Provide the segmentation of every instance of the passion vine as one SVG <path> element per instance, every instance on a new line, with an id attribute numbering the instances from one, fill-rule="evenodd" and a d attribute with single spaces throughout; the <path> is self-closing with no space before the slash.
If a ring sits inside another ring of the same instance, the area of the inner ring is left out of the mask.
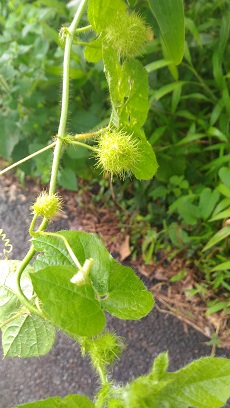
<path id="1" fill-rule="evenodd" d="M 222 407 L 229 397 L 230 361 L 223 358 L 203 358 L 192 363 L 175 373 L 167 372 L 168 362 L 167 353 L 163 353 L 155 359 L 152 370 L 146 376 L 142 376 L 123 386 L 112 382 L 111 369 L 125 347 L 123 338 L 106 329 L 106 312 L 120 319 L 136 320 L 148 315 L 154 304 L 154 298 L 131 268 L 123 266 L 114 260 L 95 235 L 79 231 L 60 231 L 53 233 L 45 231 L 48 223 L 62 207 L 62 201 L 56 192 L 58 172 L 62 151 L 70 145 L 81 146 L 91 150 L 96 158 L 97 166 L 112 176 L 123 177 L 133 175 L 142 181 L 153 177 L 158 167 L 155 155 L 142 130 L 149 111 L 148 86 L 148 73 L 137 58 L 141 54 L 147 41 L 152 38 L 152 31 L 142 16 L 129 8 L 124 0 L 81 0 L 70 27 L 64 27 L 60 33 L 64 50 L 62 105 L 58 133 L 50 145 L 7 168 L 1 174 L 30 158 L 54 147 L 49 191 L 41 193 L 31 208 L 33 216 L 29 230 L 32 242 L 29 251 L 22 261 L 9 261 L 6 257 L 12 246 L 1 228 L 0 233 L 5 245 L 5 260 L 0 262 L 0 326 L 2 330 L 2 343 L 5 357 L 28 357 L 46 355 L 53 346 L 57 329 L 67 333 L 81 346 L 83 356 L 87 354 L 91 359 L 93 368 L 99 376 L 101 388 L 92 402 L 87 396 L 71 395 L 64 398 L 56 397 L 42 401 L 25 404 L 21 407 L 70 407 L 99 408 L 180 407 L 215 408 Z M 83 134 L 70 135 L 65 131 L 68 113 L 71 49 L 73 41 L 83 45 L 85 58 L 90 62 L 103 61 L 111 102 L 111 117 L 106 128 Z M 149 4 L 160 27 L 165 45 L 174 63 L 179 63 L 183 55 L 183 0 L 149 0 Z M 86 45 L 80 38 L 81 34 L 91 29 L 92 36 Z M 78 28 L 86 10 L 89 22 L 88 26 Z M 129 0 L 130 6 L 136 6 L 136 0 Z M 173 38 L 177 40 L 178 53 Z"/>

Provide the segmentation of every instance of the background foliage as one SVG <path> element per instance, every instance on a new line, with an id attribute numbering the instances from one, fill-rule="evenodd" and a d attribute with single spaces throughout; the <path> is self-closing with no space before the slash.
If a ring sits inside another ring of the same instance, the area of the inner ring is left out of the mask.
<path id="1" fill-rule="evenodd" d="M 228 0 L 211 1 L 197 0 L 186 0 L 185 4 L 186 24 L 186 41 L 185 54 L 182 64 L 178 67 L 168 62 L 166 49 L 160 38 L 158 25 L 149 9 L 147 1 L 129 1 L 155 29 L 153 38 L 143 51 L 141 58 L 149 75 L 151 108 L 145 127 L 145 132 L 156 153 L 159 164 L 159 169 L 154 179 L 144 182 L 126 180 L 123 187 L 118 179 L 114 183 L 114 189 L 118 200 L 130 211 L 134 212 L 132 243 L 136 241 L 141 227 L 143 231 L 142 252 L 146 262 L 153 260 L 159 248 L 174 249 L 179 252 L 187 248 L 187 256 L 192 258 L 203 272 L 204 281 L 226 300 L 219 305 L 215 302 L 209 306 L 229 311 L 230 269 L 229 255 L 230 181 L 229 127 L 230 107 L 229 89 L 230 73 L 230 34 L 230 8 Z M 61 80 L 62 46 L 59 42 L 58 29 L 69 21 L 78 1 L 69 2 L 54 0 L 22 1 L 14 0 L 0 4 L 0 40 L 1 48 L 0 65 L 1 109 L 0 114 L 1 132 L 0 155 L 10 161 L 15 161 L 43 147 L 51 141 L 56 132 L 59 112 L 59 92 Z M 76 42 L 73 46 L 71 72 L 73 94 L 71 104 L 71 114 L 68 131 L 74 134 L 97 128 L 108 120 L 110 109 L 108 101 L 108 92 L 101 62 L 94 64 L 88 63 L 82 56 L 82 46 Z M 87 150 L 70 148 L 64 154 L 59 179 L 60 185 L 73 190 L 78 189 L 76 176 L 100 181 L 99 173 L 94 167 Z M 51 152 L 46 152 L 20 167 L 19 176 L 30 175 L 40 178 L 43 183 L 48 181 L 50 169 Z M 102 195 L 109 196 L 108 181 L 100 182 Z M 81 36 L 81 41 L 87 41 L 92 37 L 90 31 Z"/>

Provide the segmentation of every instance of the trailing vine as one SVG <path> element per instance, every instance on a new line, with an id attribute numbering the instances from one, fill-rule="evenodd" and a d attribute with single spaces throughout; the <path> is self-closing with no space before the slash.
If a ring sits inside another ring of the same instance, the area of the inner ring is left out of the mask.
<path id="1" fill-rule="evenodd" d="M 0 292 L 1 305 L 0 318 L 4 355 L 12 357 L 27 357 L 45 355 L 52 348 L 55 338 L 56 329 L 60 329 L 79 343 L 83 356 L 88 354 L 102 386 L 92 402 L 86 396 L 72 395 L 62 399 L 55 397 L 48 400 L 23 405 L 23 407 L 67 406 L 92 408 L 151 407 L 222 407 L 230 393 L 226 379 L 230 377 L 230 363 L 227 359 L 203 358 L 174 373 L 167 373 L 168 357 L 164 352 L 157 357 L 149 374 L 142 376 L 123 386 L 116 385 L 111 379 L 111 368 L 123 351 L 125 340 L 106 329 L 106 312 L 120 319 L 137 320 L 147 315 L 154 305 L 153 297 L 131 268 L 123 266 L 115 261 L 95 235 L 77 231 L 60 231 L 52 233 L 45 231 L 49 222 L 62 207 L 62 200 L 57 193 L 57 179 L 63 150 L 72 144 L 89 149 L 96 158 L 98 167 L 105 173 L 123 178 L 132 174 L 140 180 L 147 180 L 153 177 L 158 167 L 155 155 L 142 130 L 149 111 L 148 88 L 148 75 L 138 58 L 153 32 L 140 15 L 128 7 L 124 0 L 109 2 L 105 0 L 81 0 L 76 13 L 70 26 L 61 28 L 60 36 L 64 49 L 62 97 L 59 127 L 53 143 L 33 155 L 40 154 L 49 148 L 54 148 L 49 191 L 41 193 L 31 207 L 33 215 L 29 231 L 31 236 L 31 247 L 22 261 L 1 261 Z M 108 127 L 84 134 L 69 135 L 66 128 L 68 115 L 71 49 L 76 37 L 78 44 L 85 46 L 84 55 L 89 62 L 95 62 L 102 59 L 109 90 L 111 103 L 111 115 Z M 160 4 L 168 5 L 169 14 L 174 19 L 169 0 L 149 2 L 161 28 L 164 17 Z M 176 0 L 179 16 L 175 15 L 183 34 L 183 9 L 181 0 Z M 5 254 L 13 248 L 1 229 L 0 235 L 5 243 Z M 92 32 L 92 37 L 87 44 L 80 39 L 81 33 Z M 81 19 L 87 10 L 89 25 L 80 28 Z M 166 35 L 166 41 L 173 56 L 174 50 Z M 13 328 L 16 324 L 20 328 L 15 335 Z M 177 63 L 183 55 L 176 55 Z M 5 171 L 14 167 L 10 166 Z"/>

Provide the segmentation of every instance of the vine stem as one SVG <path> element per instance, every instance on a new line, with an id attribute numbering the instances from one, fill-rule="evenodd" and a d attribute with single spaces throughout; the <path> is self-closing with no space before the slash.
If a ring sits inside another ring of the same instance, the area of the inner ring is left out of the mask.
<path id="1" fill-rule="evenodd" d="M 62 95 L 61 110 L 60 121 L 58 131 L 58 135 L 54 151 L 54 152 L 49 191 L 49 195 L 55 194 L 58 174 L 58 172 L 66 128 L 69 99 L 69 81 L 70 61 L 71 49 L 74 35 L 79 24 L 82 16 L 86 9 L 88 0 L 82 0 L 71 24 L 68 29 L 64 30 L 65 36 L 65 43 L 63 67 L 63 76 Z M 36 252 L 32 244 L 25 258 L 22 261 L 16 273 L 16 291 L 17 296 L 23 305 L 26 306 L 29 311 L 43 317 L 44 316 L 39 309 L 31 304 L 24 294 L 21 288 L 20 281 L 23 271 L 29 263 Z M 44 218 L 38 230 L 43 231 L 48 224 L 48 220 Z"/>
<path id="2" fill-rule="evenodd" d="M 78 25 L 85 10 L 87 5 L 88 0 L 82 0 L 73 20 L 70 26 L 66 35 L 65 49 L 64 53 L 63 72 L 63 78 L 62 99 L 60 123 L 59 125 L 57 142 L 54 151 L 54 155 L 51 176 L 49 192 L 50 196 L 54 194 L 56 190 L 57 177 L 61 154 L 62 150 L 63 142 L 62 138 L 64 139 L 66 127 L 68 111 L 69 97 L 69 86 L 70 78 L 69 80 L 70 62 L 70 57 L 72 44 L 74 35 Z"/>
<path id="3" fill-rule="evenodd" d="M 74 145 L 75 145 L 83 147 L 95 152 L 99 151 L 98 150 L 98 149 L 94 147 L 81 142 L 75 141 L 73 141 L 69 144 Z"/>
<path id="4" fill-rule="evenodd" d="M 20 160 L 5 168 L 4 170 L 0 171 L 0 176 L 10 170 L 25 162 L 38 155 L 52 148 L 56 145 L 56 141 L 43 148 Z"/>

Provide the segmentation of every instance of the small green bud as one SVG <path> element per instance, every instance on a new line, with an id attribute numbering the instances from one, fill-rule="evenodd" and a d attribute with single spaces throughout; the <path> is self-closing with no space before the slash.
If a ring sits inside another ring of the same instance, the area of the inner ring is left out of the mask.
<path id="1" fill-rule="evenodd" d="M 143 48 L 145 44 L 150 38 L 151 33 L 151 29 L 147 25 L 142 17 L 138 14 L 134 12 L 130 13 L 126 10 L 125 12 L 119 13 L 111 24 L 107 28 L 105 32 L 105 40 L 110 46 L 116 50 L 119 55 L 123 58 L 130 58 L 140 53 Z"/>
<path id="2" fill-rule="evenodd" d="M 61 210 L 62 205 L 62 201 L 61 200 L 58 196 L 57 194 L 51 195 L 50 195 L 46 192 L 42 192 L 37 198 L 36 202 L 32 205 L 31 209 L 32 209 L 34 214 L 41 216 L 47 219 L 54 217 L 57 212 Z"/>
<path id="3" fill-rule="evenodd" d="M 97 167 L 102 167 L 105 172 L 109 172 L 112 176 L 116 175 L 122 178 L 124 178 L 126 172 L 129 176 L 132 172 L 132 169 L 137 163 L 140 157 L 139 142 L 132 134 L 128 134 L 122 131 L 106 131 L 100 138 L 98 142 L 98 147 L 96 156 L 97 160 Z"/>
<path id="4" fill-rule="evenodd" d="M 84 264 L 80 270 L 72 277 L 70 281 L 78 286 L 82 286 L 90 282 L 89 278 L 88 274 L 89 275 L 94 259 L 92 258 L 85 260 Z"/>

